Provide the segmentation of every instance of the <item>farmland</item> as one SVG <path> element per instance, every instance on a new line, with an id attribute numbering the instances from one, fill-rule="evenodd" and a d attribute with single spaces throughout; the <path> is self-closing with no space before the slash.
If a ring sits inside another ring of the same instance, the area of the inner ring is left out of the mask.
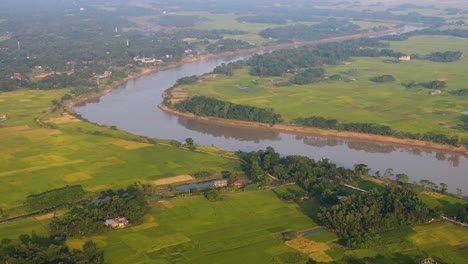
<path id="1" fill-rule="evenodd" d="M 466 244 L 468 237 L 468 230 L 446 222 L 441 222 L 389 231 L 381 234 L 380 242 L 374 246 L 365 249 L 351 250 L 341 246 L 334 232 L 324 231 L 284 242 L 280 233 L 287 231 L 299 231 L 317 228 L 316 215 L 320 204 L 313 199 L 299 202 L 284 202 L 278 198 L 277 193 L 286 192 L 291 188 L 296 190 L 298 186 L 286 186 L 271 190 L 224 193 L 220 202 L 210 202 L 201 196 L 181 197 L 161 202 L 155 201 L 151 202 L 151 211 L 145 218 L 143 224 L 90 237 L 71 238 L 66 241 L 71 248 L 80 248 L 85 241 L 91 239 L 104 249 L 106 263 L 237 263 L 244 261 L 259 263 L 305 263 L 309 256 L 316 261 L 335 261 L 357 259 L 366 259 L 380 263 L 402 263 L 419 259 L 429 256 L 443 260 L 443 263 L 462 263 L 467 256 Z M 27 233 L 33 230 L 39 234 L 46 234 L 47 220 L 26 219 L 22 221 L 0 225 L 0 231 L 5 237 L 14 238 L 20 233 Z"/>
<path id="2" fill-rule="evenodd" d="M 325 79 L 320 82 L 306 85 L 293 85 L 282 87 L 277 84 L 288 80 L 293 74 L 286 74 L 281 77 L 260 77 L 250 76 L 245 69 L 236 71 L 234 76 L 219 76 L 200 81 L 198 84 L 178 87 L 177 91 L 188 92 L 188 95 L 204 95 L 240 104 L 265 108 L 272 108 L 287 121 L 300 117 L 317 116 L 337 119 L 344 122 L 366 122 L 387 125 L 398 131 L 425 132 L 434 132 L 448 135 L 457 134 L 467 142 L 468 133 L 452 128 L 461 125 L 460 114 L 468 108 L 466 96 L 454 96 L 446 92 L 464 88 L 468 80 L 466 69 L 467 57 L 453 63 L 440 63 L 423 60 L 414 60 L 406 62 L 391 62 L 385 57 L 375 58 L 355 57 L 349 62 L 339 65 L 329 65 L 325 67 L 325 76 L 341 75 L 341 80 L 334 81 Z M 468 54 L 468 40 L 460 38 L 432 36 L 418 36 L 405 41 L 390 43 L 390 48 L 410 54 L 426 55 L 434 51 L 458 50 Z M 431 90 L 420 86 L 409 90 L 400 84 L 410 82 L 423 83 L 433 80 L 445 81 L 447 86 L 440 95 L 430 95 Z M 381 74 L 392 75 L 397 79 L 393 82 L 375 84 L 368 79 Z"/>
<path id="3" fill-rule="evenodd" d="M 0 139 L 2 163 L 0 165 L 0 208 L 4 210 L 3 217 L 16 215 L 28 210 L 23 205 L 27 196 L 67 185 L 82 185 L 87 192 L 98 192 L 110 188 L 114 189 L 124 187 L 137 181 L 147 183 L 162 178 L 204 171 L 220 176 L 222 170 L 236 170 L 239 162 L 234 159 L 222 158 L 217 156 L 190 151 L 172 146 L 167 141 L 157 140 L 153 141 L 123 132 L 85 122 L 68 114 L 50 113 L 51 100 L 62 96 L 67 91 L 19 91 L 0 94 L 0 113 L 8 115 L 9 119 L 0 123 Z M 216 154 L 214 149 L 207 151 Z"/>

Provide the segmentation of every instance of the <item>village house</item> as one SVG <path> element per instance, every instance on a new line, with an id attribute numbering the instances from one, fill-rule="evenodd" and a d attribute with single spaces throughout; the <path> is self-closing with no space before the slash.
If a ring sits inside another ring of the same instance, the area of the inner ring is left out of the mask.
<path id="1" fill-rule="evenodd" d="M 110 78 L 112 76 L 112 72 L 110 71 L 105 71 L 103 74 L 95 76 L 95 78 L 100 79 L 106 78 Z"/>
<path id="2" fill-rule="evenodd" d="M 107 219 L 104 224 L 106 225 L 104 226 L 109 226 L 113 228 L 124 228 L 128 223 L 128 221 L 125 217 L 125 216 L 121 214 L 122 215 L 118 215 L 120 216 L 114 219 Z"/>
<path id="3" fill-rule="evenodd" d="M 134 61 L 144 63 L 162 63 L 162 60 L 151 57 L 145 57 L 137 56 L 133 58 Z"/>
<path id="4" fill-rule="evenodd" d="M 6 115 L 1 115 L 0 117 L 0 121 L 4 121 L 8 119 L 8 116 Z"/>
<path id="5" fill-rule="evenodd" d="M 433 91 L 432 91 L 431 95 L 437 95 L 442 93 L 442 91 L 440 90 L 435 90 Z"/>
<path id="6" fill-rule="evenodd" d="M 235 186 L 241 186 L 242 185 L 242 181 L 240 180 L 235 180 L 232 185 Z"/>
<path id="7" fill-rule="evenodd" d="M 398 58 L 400 59 L 398 60 L 403 61 L 411 61 L 411 56 L 407 55 L 405 55 Z"/>
<path id="8" fill-rule="evenodd" d="M 228 185 L 228 181 L 226 180 L 217 180 L 219 181 L 215 181 L 213 184 L 213 185 L 215 188 L 219 188 L 226 187 Z"/>
<path id="9" fill-rule="evenodd" d="M 21 80 L 21 73 L 19 72 L 14 72 L 12 76 L 11 75 L 11 79 L 16 79 Z"/>

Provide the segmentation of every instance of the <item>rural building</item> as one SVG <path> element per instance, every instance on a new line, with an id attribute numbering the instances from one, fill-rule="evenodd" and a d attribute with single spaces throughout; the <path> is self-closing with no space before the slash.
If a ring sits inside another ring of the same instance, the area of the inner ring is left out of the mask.
<path id="1" fill-rule="evenodd" d="M 145 57 L 137 56 L 133 58 L 134 61 L 144 63 L 162 63 L 162 60 L 151 57 Z"/>
<path id="2" fill-rule="evenodd" d="M 219 188 L 226 187 L 228 185 L 228 181 L 226 180 L 219 180 L 214 182 L 213 181 L 213 185 L 215 188 Z"/>
<path id="3" fill-rule="evenodd" d="M 442 93 L 442 91 L 440 90 L 435 90 L 430 94 L 433 95 L 437 95 Z"/>
<path id="4" fill-rule="evenodd" d="M 6 115 L 1 115 L 0 117 L 0 121 L 4 121 L 8 119 L 8 116 Z"/>
<path id="5" fill-rule="evenodd" d="M 411 56 L 407 55 L 399 57 L 399 60 L 402 61 L 410 61 L 411 60 Z"/>
<path id="6" fill-rule="evenodd" d="M 11 79 L 16 79 L 21 80 L 21 73 L 19 72 L 14 72 L 12 76 L 11 75 Z"/>
<path id="7" fill-rule="evenodd" d="M 241 186 L 242 185 L 242 181 L 240 180 L 235 180 L 232 185 L 235 186 Z"/>
<path id="8" fill-rule="evenodd" d="M 118 215 L 120 216 L 115 219 L 107 219 L 104 224 L 106 225 L 104 226 L 109 226 L 113 228 L 121 228 L 125 227 L 128 223 L 128 221 L 125 217 L 124 215 Z"/>
<path id="9" fill-rule="evenodd" d="M 95 76 L 97 79 L 110 78 L 112 76 L 112 72 L 110 71 L 105 71 L 103 74 Z"/>

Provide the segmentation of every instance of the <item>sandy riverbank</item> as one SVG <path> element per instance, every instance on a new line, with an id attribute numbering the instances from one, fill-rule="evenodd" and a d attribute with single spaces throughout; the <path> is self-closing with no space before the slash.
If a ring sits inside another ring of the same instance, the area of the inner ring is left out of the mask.
<path id="1" fill-rule="evenodd" d="M 281 125 L 277 124 L 272 126 L 268 124 L 244 121 L 224 119 L 212 117 L 203 117 L 197 116 L 191 113 L 182 113 L 161 104 L 158 107 L 162 110 L 168 113 L 190 119 L 197 120 L 201 122 L 220 124 L 226 126 L 265 130 L 298 134 L 332 137 L 347 139 L 351 139 L 362 140 L 371 142 L 384 143 L 396 145 L 415 147 L 454 153 L 460 154 L 468 156 L 468 149 L 461 147 L 457 147 L 441 144 L 425 141 L 406 139 L 402 139 L 393 137 L 360 133 L 343 131 L 321 129 L 295 126 Z"/>

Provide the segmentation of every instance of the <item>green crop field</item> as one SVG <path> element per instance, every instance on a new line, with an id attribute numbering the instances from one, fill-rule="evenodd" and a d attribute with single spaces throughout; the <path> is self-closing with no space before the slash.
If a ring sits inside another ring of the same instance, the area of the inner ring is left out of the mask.
<path id="1" fill-rule="evenodd" d="M 22 212 L 8 210 L 22 206 L 28 195 L 42 192 L 67 185 L 81 184 L 86 191 L 95 192 L 111 188 L 121 188 L 137 181 L 148 183 L 154 180 L 167 177 L 193 173 L 204 170 L 219 176 L 222 170 L 236 170 L 240 164 L 237 160 L 218 157 L 218 156 L 189 151 L 171 146 L 162 140 L 152 143 L 138 142 L 144 140 L 137 136 L 84 122 L 70 115 L 53 114 L 48 115 L 52 99 L 61 97 L 66 91 L 21 91 L 0 94 L 0 115 L 5 114 L 9 116 L 8 120 L 0 122 L 0 156 L 2 161 L 0 165 L 0 208 L 5 211 L 4 217 Z M 40 127 L 35 120 L 41 117 L 44 123 L 49 124 L 54 128 Z"/>
<path id="2" fill-rule="evenodd" d="M 161 202 L 155 201 L 151 202 L 151 211 L 145 218 L 143 224 L 109 232 L 91 237 L 69 238 L 66 243 L 73 248 L 80 248 L 86 240 L 92 239 L 99 247 L 104 249 L 106 263 L 240 263 L 305 263 L 308 256 L 315 260 L 338 261 L 342 259 L 360 259 L 367 258 L 374 263 L 409 263 L 413 260 L 430 256 L 445 261 L 442 263 L 462 263 L 467 256 L 468 230 L 447 222 L 442 222 L 382 232 L 380 241 L 370 248 L 353 250 L 343 247 L 335 234 L 329 231 L 324 231 L 293 240 L 285 243 L 281 238 L 281 233 L 287 231 L 300 231 L 318 228 L 316 216 L 320 205 L 314 200 L 299 202 L 284 202 L 279 199 L 275 190 L 223 193 L 223 200 L 216 202 L 210 202 L 201 196 L 181 197 Z M 48 219 L 43 220 L 30 218 L 28 219 L 0 225 L 0 232 L 4 238 L 15 239 L 19 234 L 33 232 L 46 235 Z M 283 192 L 289 189 L 298 190 L 297 186 L 279 187 L 278 192 Z"/>
<path id="3" fill-rule="evenodd" d="M 461 124 L 460 117 L 462 112 L 468 110 L 468 96 L 453 96 L 446 91 L 467 88 L 468 80 L 467 67 L 468 60 L 466 56 L 459 61 L 450 63 L 439 63 L 422 60 L 414 60 L 406 62 L 388 62 L 388 58 L 374 58 L 356 57 L 347 64 L 325 66 L 325 75 L 341 74 L 341 81 L 324 81 L 307 85 L 293 85 L 286 87 L 276 87 L 277 83 L 287 81 L 290 76 L 261 78 L 249 75 L 245 69 L 237 71 L 233 77 L 220 76 L 203 80 L 194 85 L 177 87 L 180 90 L 185 90 L 191 95 L 204 95 L 241 104 L 273 109 L 287 121 L 300 117 L 321 116 L 347 122 L 367 122 L 388 125 L 396 130 L 414 132 L 426 132 L 430 131 L 449 135 L 456 134 L 468 140 L 468 133 L 452 128 Z M 459 50 L 468 55 L 468 39 L 433 36 L 422 36 L 399 42 L 391 42 L 391 48 L 397 51 L 425 55 L 436 51 Z M 441 80 L 446 82 L 447 86 L 440 95 L 431 95 L 431 90 L 423 87 L 408 89 L 402 86 L 401 83 L 413 81 L 417 83 L 429 82 L 433 80 Z M 384 74 L 394 75 L 396 81 L 389 83 L 372 83 L 369 78 Z"/>
<path id="4" fill-rule="evenodd" d="M 315 220 L 310 217 L 318 212 L 318 203 L 312 200 L 298 204 L 282 202 L 273 191 L 260 191 L 223 194 L 223 200 L 218 202 L 210 202 L 201 196 L 171 199 L 163 204 L 156 201 L 152 203 L 152 209 L 142 225 L 111 231 L 102 236 L 87 237 L 76 239 L 71 238 L 67 241 L 70 246 L 79 247 L 88 239 L 93 239 L 100 247 L 104 248 L 106 263 L 238 263 L 244 260 L 250 263 L 287 263 L 281 260 L 293 256 L 300 259 L 302 264 L 306 262 L 306 256 L 285 245 L 281 239 L 280 233 L 289 230 L 299 231 L 317 227 Z M 45 228 L 37 221 L 23 220 L 21 221 L 0 225 L 0 232 L 3 237 L 13 238 L 22 233 L 29 233 L 33 230 L 43 233 Z"/>

